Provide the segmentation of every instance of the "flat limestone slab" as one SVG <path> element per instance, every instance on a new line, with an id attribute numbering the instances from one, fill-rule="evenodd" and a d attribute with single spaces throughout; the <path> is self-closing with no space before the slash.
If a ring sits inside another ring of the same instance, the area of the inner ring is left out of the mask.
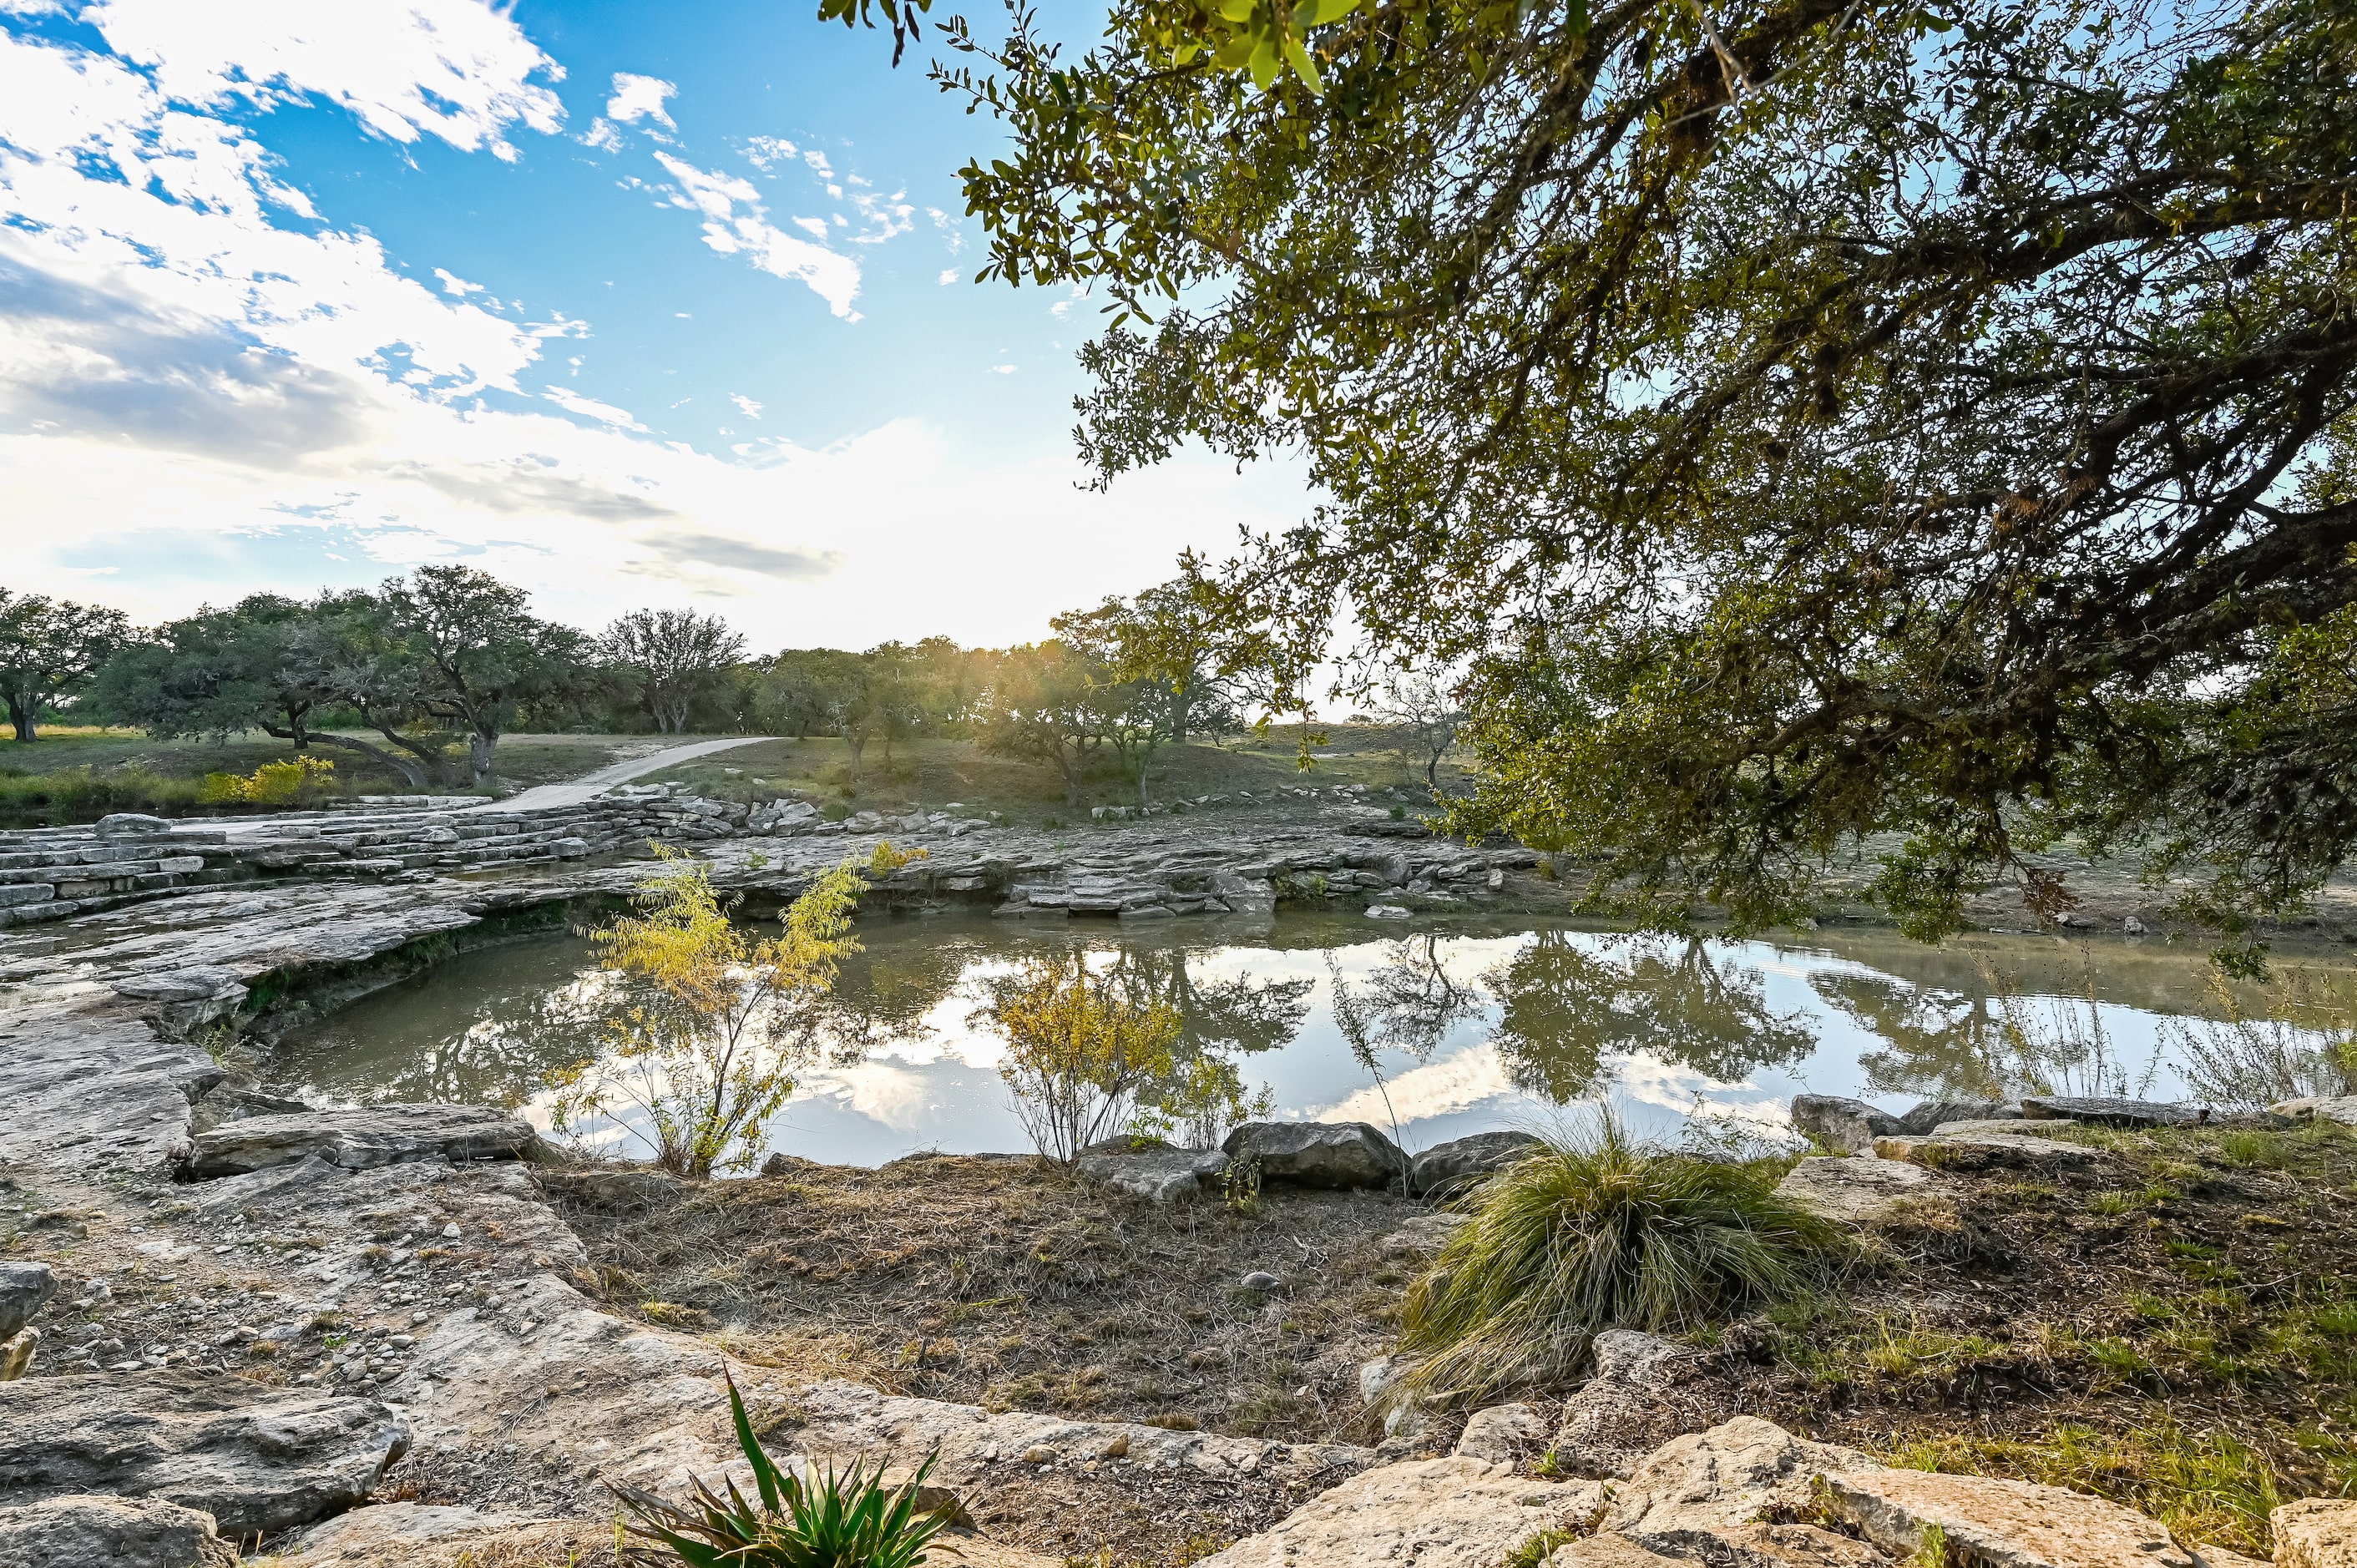
<path id="1" fill-rule="evenodd" d="M 395 1409 L 378 1401 L 295 1390 L 276 1390 L 228 1374 L 172 1370 L 130 1374 L 70 1374 L 0 1383 L 0 1495 L 15 1504 L 94 1494 L 163 1500 L 208 1514 L 231 1536 L 275 1532 L 350 1508 L 363 1498 L 409 1444 L 408 1424 Z"/>
<path id="2" fill-rule="evenodd" d="M 1466 1456 L 1394 1464 L 1363 1473 L 1316 1498 L 1269 1529 L 1201 1561 L 1200 1568 L 1388 1568 L 1413 1562 L 1416 1568 L 1493 1568 L 1544 1530 L 1566 1529 L 1591 1518 L 1604 1498 L 1600 1486 L 1591 1482 L 1555 1484 L 1519 1476 L 1510 1467 Z"/>
<path id="3" fill-rule="evenodd" d="M 2196 1560 L 2177 1544 L 2164 1525 L 2117 1505 L 2061 1488 L 2013 1480 L 1879 1468 L 1826 1476 L 1827 1494 L 1835 1509 L 1882 1550 L 1900 1557 L 1919 1552 L 1933 1526 L 1944 1532 L 1950 1555 L 1988 1568 L 2114 1568 L 2133 1563 L 2158 1568 L 2201 1568 Z"/>
<path id="4" fill-rule="evenodd" d="M 245 1174 L 315 1156 L 349 1171 L 428 1161 L 457 1164 L 481 1160 L 516 1158 L 534 1145 L 536 1135 L 529 1124 L 489 1107 L 424 1103 L 391 1104 L 244 1118 L 194 1134 L 182 1165 L 187 1176 L 200 1179 Z"/>
<path id="5" fill-rule="evenodd" d="M 1902 1218 L 1914 1206 L 1941 1199 L 1950 1187 L 1924 1167 L 1901 1161 L 1873 1157 L 1817 1156 L 1803 1159 L 1778 1184 L 1777 1194 L 1826 1219 L 1852 1226 L 1864 1226 Z"/>
<path id="6" fill-rule="evenodd" d="M 2003 1167 L 2047 1168 L 2089 1165 L 2097 1159 L 2094 1150 L 2042 1137 L 1976 1133 L 1929 1137 L 1885 1137 L 1877 1139 L 1874 1152 L 1880 1159 L 1903 1162 L 1933 1169 L 1968 1171 Z"/>

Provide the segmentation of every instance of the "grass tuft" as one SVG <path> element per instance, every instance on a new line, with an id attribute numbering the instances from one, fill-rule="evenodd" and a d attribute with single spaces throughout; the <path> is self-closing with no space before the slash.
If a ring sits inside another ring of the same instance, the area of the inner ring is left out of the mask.
<path id="1" fill-rule="evenodd" d="M 1409 1291 L 1403 1316 L 1403 1349 L 1420 1359 L 1408 1382 L 1427 1398 L 1475 1398 L 1568 1374 L 1584 1356 L 1593 1332 L 1616 1326 L 1664 1333 L 1691 1331 L 1746 1303 L 1780 1301 L 1803 1293 L 1843 1244 L 1835 1227 L 1781 1198 L 1774 1189 L 1787 1165 L 1781 1160 L 1725 1163 L 1663 1150 L 1631 1139 L 1607 1116 L 1588 1134 L 1550 1142 L 1485 1183 L 1470 1198 L 1470 1218 Z"/>

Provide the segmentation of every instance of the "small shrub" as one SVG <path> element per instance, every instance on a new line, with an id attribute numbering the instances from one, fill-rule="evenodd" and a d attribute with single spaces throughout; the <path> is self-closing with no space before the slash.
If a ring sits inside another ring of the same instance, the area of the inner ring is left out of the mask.
<path id="1" fill-rule="evenodd" d="M 821 1478 L 808 1484 L 779 1468 L 763 1450 L 732 1379 L 728 1395 L 738 1444 L 756 1483 L 759 1504 L 750 1503 L 729 1479 L 725 1498 L 694 1479 L 689 1504 L 683 1508 L 637 1487 L 611 1487 L 630 1517 L 627 1533 L 654 1542 L 693 1568 L 909 1568 L 926 1559 L 925 1547 L 952 1522 L 950 1509 L 918 1512 L 917 1495 L 939 1455 L 929 1456 L 909 1480 L 888 1491 L 882 1484 L 881 1466 L 871 1474 L 858 1461 L 840 1476 L 830 1466 Z"/>
<path id="2" fill-rule="evenodd" d="M 890 874 L 916 861 L 929 859 L 929 851 L 922 847 L 899 849 L 887 840 L 878 842 L 872 851 L 867 868 L 869 875 L 879 876 Z"/>
<path id="3" fill-rule="evenodd" d="M 316 798 L 334 770 L 333 761 L 300 755 L 293 759 L 264 763 L 248 778 L 220 771 L 205 775 L 197 798 L 201 804 L 255 804 L 270 806 L 292 805 Z"/>
<path id="4" fill-rule="evenodd" d="M 1840 1245 L 1837 1230 L 1775 1193 L 1785 1162 L 1724 1163 L 1665 1151 L 1628 1139 L 1609 1115 L 1587 1136 L 1549 1142 L 1482 1186 L 1465 1224 L 1406 1295 L 1402 1348 L 1422 1359 L 1409 1380 L 1429 1397 L 1476 1397 L 1566 1374 L 1582 1359 L 1594 1331 L 1617 1326 L 1671 1332 L 1694 1330 L 1734 1306 L 1798 1295 Z"/>

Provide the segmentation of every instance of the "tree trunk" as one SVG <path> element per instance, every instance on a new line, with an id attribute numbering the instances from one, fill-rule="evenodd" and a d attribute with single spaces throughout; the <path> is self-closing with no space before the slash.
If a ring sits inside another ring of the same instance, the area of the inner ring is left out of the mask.
<path id="1" fill-rule="evenodd" d="M 9 719 L 18 743 L 31 743 L 37 739 L 38 698 L 29 702 L 18 694 L 11 693 L 5 699 Z"/>
<path id="2" fill-rule="evenodd" d="M 1427 762 L 1426 773 L 1428 789 L 1437 794 L 1437 766 L 1441 755 L 1437 752 L 1430 756 Z"/>
<path id="3" fill-rule="evenodd" d="M 298 750 L 304 749 L 307 741 L 324 746 L 342 747 L 376 761 L 399 774 L 412 788 L 423 790 L 428 786 L 428 779 L 423 764 L 401 757 L 365 741 L 323 732 L 311 732 L 280 728 L 264 722 L 258 726 L 274 737 L 294 741 Z"/>
<path id="4" fill-rule="evenodd" d="M 846 732 L 845 737 L 849 745 L 850 754 L 850 782 L 856 787 L 859 780 L 862 756 L 866 740 L 865 732 Z"/>
<path id="5" fill-rule="evenodd" d="M 494 751 L 498 737 L 496 734 L 486 734 L 479 730 L 469 737 L 469 757 L 473 785 L 479 788 L 487 783 L 492 776 Z"/>

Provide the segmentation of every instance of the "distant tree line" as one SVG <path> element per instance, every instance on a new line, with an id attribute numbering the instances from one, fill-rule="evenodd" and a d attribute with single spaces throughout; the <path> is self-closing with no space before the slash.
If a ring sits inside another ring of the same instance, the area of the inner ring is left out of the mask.
<path id="1" fill-rule="evenodd" d="M 326 591 L 307 600 L 264 593 L 148 628 L 134 628 L 120 612 L 0 590 L 0 688 L 19 740 L 33 740 L 44 714 L 137 726 L 158 737 L 215 737 L 260 731 L 294 746 L 365 757 L 420 789 L 483 784 L 492 776 L 500 737 L 517 729 L 780 734 L 842 737 L 856 780 L 875 747 L 888 764 L 895 743 L 918 738 L 970 738 L 988 754 L 1035 760 L 1055 771 L 1073 804 L 1090 775 L 1114 773 L 1144 799 L 1152 765 L 1163 747 L 1242 730 L 1250 649 L 1214 638 L 1211 610 L 1183 580 L 1053 618 L 1049 639 L 1004 649 L 969 649 L 940 637 L 862 650 L 803 649 L 755 657 L 725 620 L 694 610 L 636 610 L 594 635 L 533 615 L 525 592 L 475 568 L 425 565 L 370 590 Z"/>

